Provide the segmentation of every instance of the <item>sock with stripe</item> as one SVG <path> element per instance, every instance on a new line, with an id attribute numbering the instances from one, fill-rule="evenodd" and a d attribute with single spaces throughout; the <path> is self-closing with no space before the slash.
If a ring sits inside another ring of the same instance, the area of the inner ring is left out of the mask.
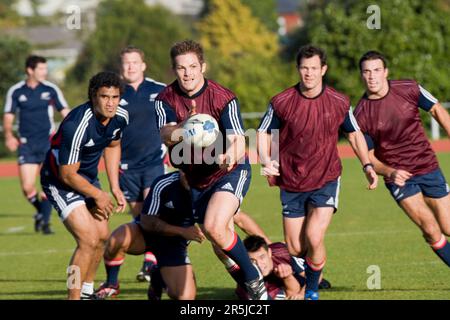
<path id="1" fill-rule="evenodd" d="M 308 256 L 306 259 L 306 268 L 305 272 L 306 278 L 306 290 L 311 290 L 315 292 L 319 291 L 318 285 L 319 287 L 319 281 L 322 270 L 325 264 L 325 260 L 322 262 L 318 264 L 314 264 Z"/>
<path id="2" fill-rule="evenodd" d="M 147 272 L 151 272 L 153 268 L 157 265 L 157 261 L 156 257 L 152 252 L 148 251 L 144 253 L 144 267 Z"/>
<path id="3" fill-rule="evenodd" d="M 38 213 L 42 212 L 41 211 L 41 204 L 38 198 L 38 196 L 36 192 L 34 195 L 27 197 L 27 199 L 30 203 L 30 204 L 34 206 Z"/>
<path id="4" fill-rule="evenodd" d="M 445 236 L 446 235 L 442 235 L 441 240 L 438 241 L 432 244 L 431 245 L 432 248 L 434 252 L 438 255 L 440 259 L 450 267 L 450 245 Z"/>
<path id="5" fill-rule="evenodd" d="M 226 248 L 223 248 L 222 251 L 234 261 L 239 267 L 243 274 L 244 281 L 247 282 L 258 278 L 259 275 L 257 270 L 250 260 L 246 249 L 238 235 L 233 231 L 233 241 L 231 245 Z"/>
<path id="6" fill-rule="evenodd" d="M 112 260 L 108 260 L 104 258 L 105 267 L 107 276 L 106 283 L 107 285 L 112 286 L 117 286 L 119 281 L 118 282 L 118 277 L 121 265 L 123 264 L 124 260 L 124 258 L 117 258 Z"/>
<path id="7" fill-rule="evenodd" d="M 242 272 L 236 262 L 229 257 L 225 256 L 220 258 L 221 261 L 224 265 L 227 271 L 237 284 L 244 286 L 244 277 Z"/>
<path id="8" fill-rule="evenodd" d="M 92 282 L 83 282 L 81 292 L 82 295 L 86 295 L 88 296 L 93 294 L 94 292 L 94 283 Z"/>

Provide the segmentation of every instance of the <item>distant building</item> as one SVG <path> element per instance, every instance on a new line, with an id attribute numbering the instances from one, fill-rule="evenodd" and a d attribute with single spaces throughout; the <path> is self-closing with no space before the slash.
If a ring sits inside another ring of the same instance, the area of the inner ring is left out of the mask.
<path id="1" fill-rule="evenodd" d="M 301 17 L 300 12 L 301 3 L 305 1 L 299 0 L 277 0 L 277 7 L 278 17 L 277 21 L 279 26 L 278 34 L 283 37 L 303 25 L 303 21 Z"/>

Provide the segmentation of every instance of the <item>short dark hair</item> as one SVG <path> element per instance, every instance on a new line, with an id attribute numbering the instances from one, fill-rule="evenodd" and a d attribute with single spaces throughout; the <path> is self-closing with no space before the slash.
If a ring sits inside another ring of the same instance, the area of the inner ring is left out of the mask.
<path id="1" fill-rule="evenodd" d="M 269 247 L 265 240 L 261 237 L 256 235 L 251 235 L 246 238 L 243 243 L 246 248 L 248 252 L 255 252 L 261 248 L 263 248 L 267 251 Z"/>
<path id="2" fill-rule="evenodd" d="M 170 54 L 172 63 L 172 67 L 175 68 L 175 59 L 177 56 L 189 53 L 193 53 L 196 54 L 200 64 L 204 64 L 204 52 L 202 47 L 201 44 L 192 40 L 183 40 L 183 41 L 175 43 L 170 50 Z"/>
<path id="3" fill-rule="evenodd" d="M 130 45 L 122 49 L 120 53 L 120 57 L 123 58 L 123 55 L 134 52 L 139 54 L 143 62 L 144 60 L 145 62 L 145 55 L 144 51 L 132 45 Z"/>
<path id="4" fill-rule="evenodd" d="M 361 73 L 362 71 L 362 64 L 364 61 L 371 60 L 375 60 L 379 59 L 382 61 L 384 69 L 385 67 L 386 69 L 387 65 L 386 58 L 381 53 L 377 51 L 372 50 L 367 52 L 360 58 L 359 63 L 359 68 Z"/>
<path id="5" fill-rule="evenodd" d="M 25 69 L 27 69 L 29 68 L 33 70 L 37 67 L 37 64 L 42 63 L 46 63 L 47 61 L 44 57 L 35 55 L 32 55 L 28 56 L 25 62 Z"/>
<path id="6" fill-rule="evenodd" d="M 296 59 L 297 67 L 299 67 L 300 63 L 303 58 L 310 58 L 314 56 L 319 56 L 321 62 L 321 66 L 323 66 L 327 64 L 327 58 L 326 54 L 324 50 L 318 47 L 311 45 L 305 45 L 300 48 L 297 53 Z"/>
<path id="7" fill-rule="evenodd" d="M 92 103 L 94 97 L 97 93 L 100 88 L 105 87 L 114 87 L 119 88 L 121 96 L 124 91 L 124 84 L 119 75 L 116 73 L 108 71 L 98 73 L 90 79 L 89 83 L 88 94 L 89 101 Z"/>

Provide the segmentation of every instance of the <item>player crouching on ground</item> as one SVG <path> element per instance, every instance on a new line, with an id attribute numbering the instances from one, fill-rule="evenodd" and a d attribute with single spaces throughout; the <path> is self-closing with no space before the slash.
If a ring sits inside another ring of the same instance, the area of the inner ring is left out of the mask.
<path id="1" fill-rule="evenodd" d="M 153 271 L 149 291 L 149 298 L 161 300 L 162 289 L 165 285 L 169 298 L 183 300 L 194 300 L 196 295 L 196 287 L 194 273 L 188 256 L 187 249 L 189 241 L 193 240 L 200 243 L 206 238 L 198 227 L 194 225 L 191 206 L 191 200 L 188 185 L 181 171 L 177 171 L 158 177 L 154 182 L 146 199 L 141 213 L 138 220 L 118 227 L 112 234 L 108 241 L 104 255 L 105 266 L 108 280 L 96 291 L 96 296 L 99 300 L 117 296 L 119 292 L 119 286 L 118 275 L 125 258 L 125 254 L 140 255 L 147 251 L 153 252 L 157 258 L 158 269 Z"/>

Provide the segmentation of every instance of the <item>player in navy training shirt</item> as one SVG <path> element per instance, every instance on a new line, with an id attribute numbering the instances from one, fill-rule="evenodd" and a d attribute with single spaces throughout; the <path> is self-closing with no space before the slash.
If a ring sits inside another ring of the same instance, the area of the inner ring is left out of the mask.
<path id="1" fill-rule="evenodd" d="M 334 213 L 338 207 L 340 179 L 342 168 L 337 149 L 338 133 L 340 128 L 345 132 L 353 149 L 363 165 L 370 190 L 377 186 L 377 176 L 370 163 L 366 142 L 352 114 L 349 98 L 328 86 L 323 84 L 323 77 L 327 70 L 325 53 L 319 48 L 304 45 L 298 52 L 296 61 L 301 82 L 277 95 L 271 101 L 258 130 L 258 149 L 264 174 L 268 176 L 270 184 L 279 186 L 281 199 L 285 240 L 292 255 L 307 258 L 305 299 L 318 299 L 318 288 L 320 275 L 326 261 L 326 254 L 324 242 L 325 234 Z M 279 159 L 270 159 L 270 139 L 274 130 L 279 130 Z"/>
<path id="2" fill-rule="evenodd" d="M 98 164 L 103 154 L 111 192 L 116 200 L 118 207 L 116 211 L 123 212 L 126 206 L 126 201 L 119 187 L 118 171 L 120 158 L 120 140 L 123 130 L 128 123 L 128 112 L 118 106 L 123 88 L 122 81 L 117 74 L 110 72 L 101 72 L 90 79 L 88 95 L 89 101 L 72 110 L 62 123 L 58 131 L 52 138 L 51 146 L 41 171 L 41 184 L 45 193 L 57 211 L 66 228 L 73 236 L 77 244 L 68 269 L 70 287 L 68 287 L 69 299 L 80 299 L 80 290 L 85 298 L 93 293 L 95 274 L 104 251 L 104 243 L 109 235 L 108 224 L 109 216 L 114 212 L 114 204 L 109 194 L 101 189 L 98 179 Z"/>
<path id="3" fill-rule="evenodd" d="M 129 204 L 133 217 L 139 216 L 144 200 L 149 193 L 150 187 L 155 178 L 164 174 L 164 167 L 163 162 L 165 146 L 162 144 L 156 118 L 155 103 L 156 96 L 164 89 L 165 85 L 145 77 L 144 73 L 147 68 L 144 52 L 138 48 L 129 45 L 121 51 L 121 74 L 126 83 L 125 90 L 120 102 L 120 106 L 129 112 L 130 124 L 124 130 L 121 142 L 120 185 L 126 199 Z M 142 281 L 149 280 L 149 274 L 155 262 L 154 255 L 150 252 L 145 252 L 143 265 L 137 276 L 137 280 Z"/>
<path id="4" fill-rule="evenodd" d="M 196 293 L 196 288 L 193 270 L 187 252 L 189 241 L 193 240 L 201 243 L 206 238 L 199 228 L 194 225 L 189 188 L 186 180 L 181 172 L 176 171 L 159 177 L 154 181 L 150 192 L 146 198 L 140 215 L 135 221 L 119 226 L 112 234 L 108 242 L 104 256 L 107 279 L 96 292 L 96 296 L 100 299 L 118 296 L 119 292 L 119 284 L 118 275 L 125 258 L 125 254 L 139 255 L 150 249 L 154 252 L 159 265 L 154 272 L 160 273 L 162 280 L 166 285 L 168 295 L 173 299 L 195 299 Z M 161 287 L 154 283 L 158 280 L 153 277 L 151 281 L 154 285 L 152 290 L 160 291 Z"/>
<path id="5" fill-rule="evenodd" d="M 413 80 L 388 80 L 389 73 L 384 56 L 377 51 L 369 51 L 360 58 L 360 68 L 362 79 L 366 87 L 366 92 L 359 102 L 355 111 L 355 115 L 367 139 L 370 150 L 369 154 L 378 174 L 384 176 L 386 186 L 397 203 L 414 223 L 421 229 L 425 239 L 434 251 L 446 264 L 450 267 L 450 245 L 445 237 L 450 235 L 450 202 L 449 187 L 440 169 L 437 158 L 428 140 L 420 118 L 419 108 L 429 112 L 437 121 L 450 137 L 450 116 L 440 103 L 425 89 Z"/>
<path id="6" fill-rule="evenodd" d="M 44 160 L 50 145 L 50 135 L 54 133 L 53 112 L 54 108 L 60 112 L 63 118 L 68 114 L 69 108 L 60 89 L 54 84 L 46 80 L 48 72 L 46 58 L 38 56 L 28 56 L 25 65 L 27 79 L 19 82 L 11 87 L 7 92 L 6 99 L 3 124 L 6 147 L 13 152 L 18 149 L 19 174 L 22 191 L 27 200 L 36 208 L 37 212 L 34 217 L 35 221 L 35 232 L 41 231 L 45 234 L 52 234 L 53 232 L 50 227 L 51 205 L 42 191 L 39 198 L 35 185 L 37 174 Z M 17 112 L 19 114 L 18 119 L 19 128 L 18 130 L 19 138 L 14 137 L 12 126 Z"/>
<path id="7" fill-rule="evenodd" d="M 183 124 L 189 117 L 197 112 L 208 114 L 215 118 L 219 125 L 223 140 L 218 142 L 229 141 L 225 148 L 223 143 L 221 150 L 215 154 L 215 163 L 209 164 L 203 161 L 199 164 L 195 162 L 183 163 L 183 170 L 191 188 L 194 213 L 202 225 L 206 236 L 219 247 L 239 265 L 245 276 L 247 289 L 253 299 L 266 299 L 267 295 L 262 278 L 256 266 L 252 264 L 245 249 L 238 235 L 228 227 L 232 222 L 233 216 L 237 211 L 249 187 L 251 173 L 251 169 L 245 154 L 245 138 L 239 108 L 239 102 L 232 92 L 213 81 L 205 78 L 203 74 L 206 67 L 203 56 L 203 50 L 200 44 L 190 40 L 185 40 L 174 45 L 171 49 L 172 66 L 176 77 L 175 81 L 164 89 L 157 98 L 157 107 L 158 119 L 162 140 L 170 147 L 182 145 L 176 136 L 182 129 Z M 173 147 L 169 155 L 173 158 Z"/>

